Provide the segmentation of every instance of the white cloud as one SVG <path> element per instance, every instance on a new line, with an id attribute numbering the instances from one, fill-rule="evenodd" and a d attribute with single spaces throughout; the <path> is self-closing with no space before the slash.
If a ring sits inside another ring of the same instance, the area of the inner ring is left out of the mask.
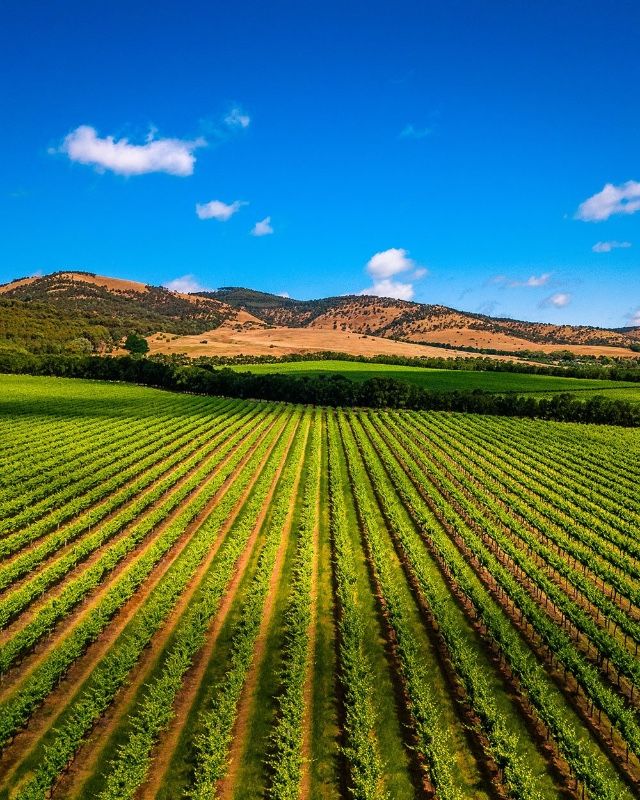
<path id="1" fill-rule="evenodd" d="M 521 287 L 532 288 L 538 288 L 546 285 L 552 276 L 552 273 L 544 273 L 538 276 L 532 275 L 526 279 L 511 279 L 504 275 L 496 275 L 489 280 L 489 284 L 502 284 L 509 288 L 517 288 Z"/>
<path id="2" fill-rule="evenodd" d="M 537 276 L 533 275 L 523 282 L 518 282 L 516 281 L 511 284 L 513 286 L 522 286 L 535 288 L 543 286 L 547 284 L 551 276 L 550 272 Z"/>
<path id="3" fill-rule="evenodd" d="M 546 298 L 540 303 L 540 307 L 545 307 L 552 306 L 556 308 L 562 308 L 567 306 L 571 301 L 571 294 L 564 292 L 558 292 Z"/>
<path id="4" fill-rule="evenodd" d="M 640 327 L 640 307 L 633 312 L 630 313 L 627 317 L 630 326 Z"/>
<path id="5" fill-rule="evenodd" d="M 430 127 L 418 128 L 411 124 L 407 124 L 402 130 L 399 135 L 399 138 L 404 139 L 415 139 L 419 140 L 427 137 L 431 135 L 433 131 Z"/>
<path id="6" fill-rule="evenodd" d="M 581 203 L 576 214 L 576 218 L 585 221 L 603 221 L 616 214 L 632 214 L 640 210 L 640 182 L 628 181 L 618 186 L 607 183 L 602 190 Z"/>
<path id="7" fill-rule="evenodd" d="M 363 290 L 358 293 L 360 295 L 371 295 L 381 297 L 387 297 L 409 301 L 414 297 L 415 291 L 412 283 L 406 283 L 389 279 L 382 279 L 374 282 L 372 286 Z"/>
<path id="8" fill-rule="evenodd" d="M 150 133 L 145 143 L 140 145 L 132 144 L 125 138 L 118 140 L 111 136 L 101 138 L 92 126 L 82 125 L 67 135 L 59 149 L 49 152 L 61 152 L 67 155 L 72 161 L 95 166 L 98 171 L 109 170 L 122 175 L 138 175 L 155 172 L 163 172 L 177 176 L 190 176 L 193 172 L 195 161 L 194 150 L 207 144 L 203 137 L 192 141 L 174 139 L 154 139 L 154 132 Z"/>
<path id="9" fill-rule="evenodd" d="M 407 276 L 413 281 L 423 278 L 427 273 L 426 269 L 418 266 L 414 260 L 409 257 L 407 251 L 402 248 L 392 248 L 376 253 L 369 261 L 366 266 L 366 270 L 373 280 L 373 285 L 359 292 L 360 295 L 371 295 L 383 297 L 391 297 L 404 300 L 411 300 L 415 294 L 413 283 L 392 280 L 393 276 L 405 273 L 411 273 Z"/>
<path id="10" fill-rule="evenodd" d="M 238 107 L 233 107 L 229 113 L 225 116 L 224 121 L 229 128 L 239 128 L 246 129 L 250 124 L 251 120 L 249 115 L 245 113 Z"/>
<path id="11" fill-rule="evenodd" d="M 164 284 L 164 287 L 172 291 L 183 293 L 192 293 L 202 291 L 204 291 L 204 287 L 199 282 L 193 274 L 187 274 L 170 281 Z"/>
<path id="12" fill-rule="evenodd" d="M 284 298 L 290 298 L 290 294 L 288 292 L 284 291 L 282 292 L 277 293 L 277 296 Z"/>
<path id="13" fill-rule="evenodd" d="M 271 225 L 271 217 L 267 215 L 263 220 L 256 222 L 250 233 L 256 237 L 260 237 L 272 234 L 274 233 L 274 229 Z"/>
<path id="14" fill-rule="evenodd" d="M 598 242 L 592 247 L 592 251 L 596 253 L 606 253 L 610 252 L 614 249 L 625 248 L 631 247 L 631 243 L 627 241 L 602 241 Z"/>
<path id="15" fill-rule="evenodd" d="M 406 250 L 401 248 L 390 248 L 388 250 L 376 253 L 369 261 L 365 267 L 370 276 L 375 279 L 388 278 L 394 275 L 416 268 L 415 262 L 409 258 Z"/>
<path id="16" fill-rule="evenodd" d="M 198 218 L 202 220 L 213 219 L 223 222 L 228 220 L 239 211 L 241 207 L 249 204 L 244 201 L 234 201 L 230 205 L 218 200 L 214 200 L 207 203 L 201 204 L 197 203 L 195 207 Z"/>

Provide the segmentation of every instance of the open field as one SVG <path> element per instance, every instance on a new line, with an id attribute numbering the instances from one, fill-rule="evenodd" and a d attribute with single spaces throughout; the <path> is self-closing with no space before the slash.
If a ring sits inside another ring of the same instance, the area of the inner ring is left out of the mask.
<path id="1" fill-rule="evenodd" d="M 604 798 L 629 800 L 640 795 L 640 495 L 640 431 L 461 414 L 338 410 L 177 394 L 131 386 L 75 380 L 0 375 L 0 798 L 198 798 L 339 800 Z"/>
<path id="2" fill-rule="evenodd" d="M 355 355 L 400 355 L 410 357 L 470 357 L 483 355 L 461 350 L 450 350 L 424 343 L 415 343 L 346 331 L 323 328 L 262 327 L 252 324 L 242 326 L 231 323 L 225 323 L 218 328 L 199 335 L 176 336 L 160 333 L 149 337 L 150 353 L 182 353 L 192 357 L 211 355 L 284 355 L 325 351 L 343 352 Z M 458 346 L 485 347 L 508 350 L 536 350 L 550 353 L 569 349 L 577 355 L 604 355 L 614 357 L 632 357 L 637 355 L 628 349 L 619 347 L 583 345 L 548 345 L 522 340 L 506 341 L 490 339 L 479 343 L 472 337 L 462 337 L 454 343 Z M 514 360 L 513 357 L 496 355 L 491 358 Z M 442 336 L 432 341 L 447 343 L 447 338 Z"/>
<path id="3" fill-rule="evenodd" d="M 191 357 L 211 355 L 284 355 L 324 351 L 344 352 L 354 355 L 400 355 L 410 357 L 453 357 L 457 355 L 474 356 L 463 351 L 452 351 L 432 346 L 398 341 L 356 333 L 318 328 L 261 327 L 250 325 L 241 328 L 232 324 L 223 324 L 218 328 L 200 335 L 174 336 L 160 333 L 148 338 L 151 353 L 183 353 Z"/>
<path id="4" fill-rule="evenodd" d="M 640 401 L 640 383 L 570 378 L 543 375 L 482 371 L 445 370 L 332 360 L 285 362 L 272 364 L 266 363 L 232 366 L 235 371 L 249 371 L 258 374 L 281 373 L 301 375 L 317 375 L 327 373 L 338 373 L 352 380 L 362 381 L 376 377 L 388 377 L 437 391 L 467 391 L 477 389 L 498 393 L 514 393 L 544 395 L 559 392 L 570 392 L 585 396 L 603 393 L 610 398 Z"/>

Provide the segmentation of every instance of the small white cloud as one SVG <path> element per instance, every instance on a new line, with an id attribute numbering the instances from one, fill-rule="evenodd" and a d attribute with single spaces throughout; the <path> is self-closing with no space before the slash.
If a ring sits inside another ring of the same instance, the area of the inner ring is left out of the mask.
<path id="1" fill-rule="evenodd" d="M 413 260 L 409 258 L 406 250 L 402 248 L 390 248 L 388 250 L 376 253 L 369 261 L 366 266 L 366 270 L 373 279 L 388 278 L 394 275 L 413 269 L 417 266 Z"/>
<path id="2" fill-rule="evenodd" d="M 598 242 L 592 247 L 592 251 L 596 253 L 607 253 L 620 248 L 625 249 L 631 247 L 631 243 L 627 241 L 614 241 L 604 241 Z"/>
<path id="3" fill-rule="evenodd" d="M 267 215 L 263 220 L 256 222 L 250 233 L 256 237 L 260 237 L 272 234 L 274 233 L 274 229 L 271 225 L 271 217 Z"/>
<path id="4" fill-rule="evenodd" d="M 202 220 L 213 219 L 220 221 L 226 221 L 239 211 L 241 207 L 249 204 L 244 201 L 234 201 L 230 205 L 218 200 L 214 200 L 207 203 L 201 204 L 197 203 L 195 207 L 198 218 Z"/>
<path id="5" fill-rule="evenodd" d="M 638 308 L 634 311 L 627 315 L 627 318 L 630 326 L 640 327 L 640 308 Z"/>
<path id="6" fill-rule="evenodd" d="M 509 288 L 517 288 L 521 287 L 532 288 L 538 288 L 546 285 L 552 276 L 552 273 L 544 273 L 538 276 L 532 275 L 526 279 L 512 279 L 504 275 L 495 275 L 487 282 L 492 285 L 501 284 Z"/>
<path id="7" fill-rule="evenodd" d="M 513 282 L 513 286 L 521 285 L 527 287 L 531 287 L 535 288 L 543 286 L 547 284 L 551 276 L 550 272 L 539 276 L 532 275 L 525 281 L 521 283 L 517 282 Z"/>
<path id="8" fill-rule="evenodd" d="M 366 266 L 366 270 L 373 280 L 373 285 L 359 292 L 360 295 L 371 295 L 383 297 L 391 297 L 404 300 L 411 300 L 415 294 L 413 283 L 392 280 L 393 276 L 404 273 L 410 273 L 411 280 L 419 280 L 427 274 L 427 270 L 417 265 L 415 261 L 408 256 L 408 252 L 402 248 L 391 248 L 373 255 Z"/>
<path id="9" fill-rule="evenodd" d="M 172 291 L 183 293 L 192 293 L 202 291 L 204 291 L 204 287 L 199 282 L 193 274 L 187 274 L 170 281 L 164 284 L 164 287 Z"/>
<path id="10" fill-rule="evenodd" d="M 284 298 L 290 298 L 290 294 L 288 292 L 284 291 L 282 292 L 277 293 L 277 296 Z"/>
<path id="11" fill-rule="evenodd" d="M 640 210 L 640 182 L 628 181 L 618 186 L 607 183 L 602 190 L 581 203 L 575 215 L 577 219 L 584 221 L 603 221 L 616 214 L 632 214 Z"/>
<path id="12" fill-rule="evenodd" d="M 229 113 L 225 116 L 224 121 L 227 126 L 231 128 L 240 128 L 245 129 L 249 127 L 251 120 L 249 115 L 245 113 L 238 107 L 233 107 Z"/>
<path id="13" fill-rule="evenodd" d="M 93 165 L 99 171 L 109 170 L 115 173 L 129 176 L 157 172 L 163 172 L 177 176 L 188 176 L 193 173 L 195 161 L 194 150 L 207 144 L 203 137 L 192 141 L 173 139 L 154 139 L 155 132 L 151 130 L 144 145 L 131 144 L 126 137 L 118 140 L 111 136 L 100 138 L 93 127 L 84 125 L 77 128 L 66 136 L 60 148 L 49 150 L 53 153 L 58 152 L 66 154 L 70 160 L 87 165 Z"/>
<path id="14" fill-rule="evenodd" d="M 562 308 L 567 306 L 571 301 L 571 294 L 564 292 L 558 292 L 544 299 L 539 305 L 541 308 L 551 306 L 557 308 Z"/>
<path id="15" fill-rule="evenodd" d="M 362 295 L 369 295 L 381 297 L 388 297 L 402 300 L 409 301 L 414 297 L 415 291 L 412 283 L 406 283 L 385 278 L 374 282 L 372 286 L 362 290 L 357 294 Z"/>
<path id="16" fill-rule="evenodd" d="M 428 127 L 420 128 L 416 127 L 412 124 L 407 124 L 402 130 L 399 135 L 399 138 L 404 139 L 416 139 L 418 140 L 423 139 L 429 136 L 433 133 L 433 129 Z"/>

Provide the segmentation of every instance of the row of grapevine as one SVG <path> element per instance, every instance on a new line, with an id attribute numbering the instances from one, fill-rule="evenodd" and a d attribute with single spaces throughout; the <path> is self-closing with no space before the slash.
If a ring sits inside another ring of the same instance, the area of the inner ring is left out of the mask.
<path id="1" fill-rule="evenodd" d="M 96 723 L 113 701 L 119 689 L 126 683 L 145 649 L 162 628 L 196 572 L 207 558 L 214 564 L 216 551 L 214 547 L 220 531 L 237 506 L 265 472 L 272 468 L 278 455 L 274 454 L 278 440 L 291 416 L 286 413 L 260 442 L 243 469 L 208 517 L 200 523 L 196 532 L 133 617 L 127 628 L 118 638 L 107 654 L 97 663 L 86 685 L 73 697 L 53 740 L 41 753 L 33 776 L 17 793 L 16 797 L 22 800 L 33 800 L 46 797 L 51 787 L 66 768 Z M 223 547 L 228 546 L 230 553 L 238 555 L 244 529 L 239 540 L 232 536 L 223 542 Z M 208 575 L 216 574 L 209 565 Z"/>
<path id="2" fill-rule="evenodd" d="M 503 490 L 495 478 L 491 466 L 469 456 L 465 469 L 459 466 L 459 451 L 444 439 L 430 439 L 429 459 L 435 459 L 452 475 L 483 505 L 487 505 L 509 532 L 521 540 L 530 556 L 535 553 L 539 563 L 547 565 L 550 574 L 562 579 L 580 592 L 597 610 L 595 621 L 600 622 L 600 612 L 603 612 L 603 623 L 608 631 L 610 620 L 636 642 L 640 642 L 640 625 L 616 604 L 609 595 L 597 586 L 595 575 L 604 576 L 592 559 L 578 551 L 567 538 L 561 543 L 551 530 L 547 534 L 533 524 L 533 520 L 527 516 L 527 508 L 520 510 L 520 501 L 512 495 L 508 507 L 502 498 Z M 407 432 L 410 437 L 420 436 L 419 430 L 409 424 L 406 417 L 393 416 L 393 426 Z M 569 556 L 581 565 L 581 571 L 572 566 Z"/>
<path id="3" fill-rule="evenodd" d="M 451 511 L 446 500 L 440 496 L 434 506 L 442 515 L 439 522 L 425 506 L 418 489 L 426 485 L 424 474 L 413 462 L 403 443 L 395 439 L 393 443 L 393 453 L 400 454 L 409 473 L 405 473 L 386 444 L 378 443 L 380 456 L 392 475 L 394 484 L 416 516 L 416 521 L 428 531 L 429 543 L 433 545 L 444 567 L 450 572 L 477 609 L 484 624 L 488 626 L 492 636 L 501 649 L 502 656 L 521 682 L 538 714 L 555 736 L 562 753 L 580 780 L 598 792 L 597 796 L 614 797 L 621 785 L 608 775 L 601 765 L 600 759 L 589 749 L 586 754 L 574 727 L 568 723 L 559 702 L 551 703 L 554 694 L 547 675 L 542 669 L 533 672 L 529 659 L 522 656 L 522 647 L 515 648 L 516 637 L 506 635 L 512 628 L 473 575 L 473 568 L 485 553 L 478 536 L 471 539 L 469 530 L 463 535 L 464 527 Z M 458 552 L 459 542 L 450 540 L 444 531 L 450 523 L 468 545 L 468 550 Z M 532 680 L 532 676 L 539 682 L 539 686 Z M 364 417 L 363 424 L 370 425 Z M 488 566 L 488 573 L 493 574 Z"/>
<path id="4" fill-rule="evenodd" d="M 587 638 L 598 652 L 598 663 L 606 659 L 610 661 L 618 671 L 637 684 L 640 677 L 640 666 L 632 655 L 616 641 L 614 637 L 606 631 L 601 629 L 564 591 L 551 582 L 541 570 L 535 566 L 529 555 L 515 547 L 511 540 L 495 522 L 495 518 L 500 516 L 499 510 L 489 497 L 482 495 L 478 506 L 468 498 L 440 469 L 432 458 L 428 464 L 430 480 L 437 481 L 451 503 L 454 499 L 458 507 L 485 540 L 485 544 L 495 551 L 494 544 L 499 553 L 504 553 L 510 560 L 512 571 L 528 576 L 535 587 L 535 594 L 547 608 L 549 602 Z M 487 509 L 493 511 L 494 519 L 488 519 Z"/>
<path id="5" fill-rule="evenodd" d="M 601 503 L 588 500 L 583 489 L 578 495 L 570 485 L 566 485 L 549 474 L 550 468 L 536 463 L 521 452 L 499 451 L 501 462 L 539 502 L 544 501 L 545 506 L 568 532 L 580 534 L 602 554 L 619 552 L 621 567 L 640 577 L 640 568 L 634 562 L 640 555 L 640 546 L 634 526 L 621 520 L 620 515 L 606 514 Z M 491 440 L 478 436 L 474 431 L 469 434 L 470 441 L 478 441 L 481 447 L 487 447 L 490 440 L 493 448 L 498 449 L 495 443 L 495 437 Z"/>
<path id="6" fill-rule="evenodd" d="M 230 416 L 211 437 L 205 432 L 194 439 L 178 439 L 178 448 L 168 445 L 161 459 L 150 457 L 150 462 L 140 477 L 129 483 L 121 490 L 109 496 L 108 500 L 97 509 L 79 517 L 74 523 L 73 529 L 65 528 L 0 567 L 0 586 L 12 588 L 19 579 L 28 574 L 29 578 L 20 585 L 19 590 L 27 603 L 41 595 L 44 590 L 65 575 L 69 569 L 84 560 L 99 547 L 114 537 L 130 522 L 136 519 L 132 506 L 139 512 L 163 495 L 158 489 L 160 479 L 165 491 L 191 472 L 206 457 L 224 442 L 227 430 L 232 434 L 244 420 Z M 24 608 L 22 604 L 15 605 L 9 593 L 5 591 L 0 619 L 0 624 L 4 624 Z"/>
<path id="7" fill-rule="evenodd" d="M 94 588 L 103 586 L 108 575 L 120 562 L 175 512 L 213 471 L 217 469 L 246 433 L 246 425 L 234 434 L 230 425 L 219 447 L 219 441 L 212 440 L 212 447 L 215 451 L 215 458 L 208 460 L 193 473 L 189 480 L 162 502 L 158 503 L 146 516 L 142 516 L 142 510 L 159 499 L 181 475 L 186 470 L 191 471 L 194 465 L 188 460 L 164 483 L 159 483 L 149 497 L 145 496 L 144 501 L 134 504 L 127 512 L 127 522 L 135 520 L 136 524 L 126 531 L 128 535 L 106 550 L 96 562 L 66 585 L 62 593 L 45 604 L 14 636 L 0 645 L 0 674 L 6 671 L 13 661 L 53 629 L 54 624 L 61 619 Z M 5 613 L 24 605 L 27 598 L 33 596 L 33 581 L 10 596 L 3 607 Z M 75 557 L 63 560 L 67 570 L 79 560 Z M 255 427 L 256 433 L 264 427 L 264 423 Z M 95 534 L 96 539 L 102 538 Z"/>
<path id="8" fill-rule="evenodd" d="M 300 474 L 309 431 L 310 415 L 307 411 L 291 453 L 277 487 L 270 509 L 270 516 L 254 575 L 243 600 L 239 618 L 233 629 L 230 653 L 226 672 L 214 689 L 210 700 L 200 712 L 196 742 L 196 762 L 188 795 L 196 800 L 212 799 L 218 797 L 218 784 L 227 774 L 230 747 L 239 704 L 250 666 L 253 660 L 256 641 L 262 624 L 267 596 L 272 579 L 278 550 L 287 546 L 284 538 L 289 531 L 292 509 L 292 498 Z M 117 793 L 104 795 L 104 800 L 119 797 Z"/>
<path id="9" fill-rule="evenodd" d="M 75 496 L 62 506 L 54 509 L 47 516 L 37 518 L 31 523 L 19 529 L 0 540 L 0 556 L 5 558 L 22 550 L 39 538 L 39 544 L 45 544 L 45 540 L 53 538 L 57 541 L 65 541 L 60 536 L 66 534 L 66 541 L 83 529 L 78 527 L 78 518 L 83 514 L 98 510 L 104 511 L 104 505 L 99 503 L 106 497 L 113 498 L 113 492 L 139 475 L 141 471 L 158 460 L 158 442 L 151 442 L 147 447 L 133 452 L 122 458 L 119 470 L 86 493 Z M 60 527 L 72 520 L 71 525 L 60 530 Z M 165 440 L 170 443 L 171 431 Z"/>
<path id="10" fill-rule="evenodd" d="M 280 678 L 282 689 L 277 699 L 278 716 L 271 734 L 269 759 L 270 773 L 267 795 L 272 800 L 285 800 L 298 797 L 302 780 L 304 725 L 306 710 L 304 692 L 310 668 L 310 629 L 314 602 L 312 596 L 314 564 L 317 558 L 314 535 L 318 525 L 318 496 L 319 492 L 323 434 L 322 414 L 317 413 L 313 421 L 308 446 L 307 471 L 303 494 L 303 506 L 301 512 L 290 593 L 285 614 L 285 643 Z"/>
<path id="11" fill-rule="evenodd" d="M 35 669 L 28 676 L 20 686 L 0 707 L 0 746 L 6 742 L 28 719 L 36 708 L 58 682 L 71 665 L 109 623 L 114 614 L 143 583 L 154 567 L 182 536 L 189 526 L 217 493 L 226 480 L 234 471 L 253 439 L 249 437 L 236 452 L 223 471 L 217 473 L 207 485 L 163 532 L 161 536 L 134 562 L 112 586 L 107 593 Z M 224 498 L 225 501 L 237 496 L 245 477 L 243 473 L 242 479 L 235 482 Z M 255 462 L 269 442 L 268 437 L 255 452 L 251 460 Z M 215 513 L 229 505 L 221 501 L 216 507 Z M 189 553 L 192 548 L 193 538 L 188 544 Z M 247 482 L 250 477 L 250 472 L 246 477 Z"/>
<path id="12" fill-rule="evenodd" d="M 448 650 L 449 657 L 464 687 L 468 701 L 480 723 L 486 736 L 487 754 L 503 772 L 503 778 L 511 796 L 515 798 L 540 798 L 535 779 L 519 751 L 517 738 L 511 732 L 508 720 L 500 710 L 491 694 L 486 675 L 457 620 L 449 611 L 445 597 L 429 582 L 423 582 L 422 589 L 427 604 Z M 406 542 L 407 529 L 403 522 L 393 485 L 376 457 L 371 444 L 355 419 L 354 432 L 374 487 L 388 522 L 400 541 Z"/>
<path id="13" fill-rule="evenodd" d="M 364 488 L 365 469 L 357 454 L 355 440 L 342 417 L 340 423 L 344 449 L 346 454 L 352 489 L 359 511 L 360 522 L 383 604 L 393 633 L 401 677 L 408 701 L 409 711 L 412 721 L 416 747 L 424 762 L 431 782 L 441 800 L 461 800 L 462 795 L 455 783 L 452 771 L 452 755 L 450 747 L 450 735 L 444 726 L 436 702 L 430 691 L 427 678 L 427 666 L 421 661 L 414 634 L 408 620 L 408 613 L 389 569 L 389 555 L 385 547 L 379 509 L 373 507 Z"/>
<path id="14" fill-rule="evenodd" d="M 486 457 L 470 451 L 468 447 L 464 446 L 465 459 L 488 470 L 504 486 L 503 495 L 508 493 L 510 503 L 534 530 L 558 547 L 559 551 L 563 551 L 575 558 L 601 578 L 603 591 L 608 583 L 631 603 L 640 606 L 640 592 L 634 582 L 629 580 L 623 564 L 611 547 L 600 545 L 586 531 L 576 530 L 567 530 L 566 525 L 552 520 L 553 512 L 546 506 L 539 504 L 533 505 L 525 487 L 505 473 L 499 465 L 492 466 Z M 453 442 L 444 432 L 442 437 Z M 460 445 L 456 442 L 455 447 L 457 451 Z M 437 420 L 435 424 L 436 428 L 441 421 Z"/>
<path id="15" fill-rule="evenodd" d="M 330 524 L 332 543 L 332 560 L 336 596 L 339 657 L 338 676 L 342 692 L 344 740 L 343 752 L 349 775 L 349 793 L 354 800 L 385 800 L 388 796 L 384 786 L 384 766 L 376 733 L 376 712 L 372 700 L 374 677 L 363 647 L 364 625 L 358 602 L 353 551 L 349 540 L 342 473 L 343 457 L 336 421 L 330 415 L 327 420 L 328 440 Z"/>

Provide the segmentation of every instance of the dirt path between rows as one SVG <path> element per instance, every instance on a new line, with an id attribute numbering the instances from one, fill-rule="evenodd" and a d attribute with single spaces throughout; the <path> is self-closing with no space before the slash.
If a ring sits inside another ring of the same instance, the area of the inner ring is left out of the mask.
<path id="1" fill-rule="evenodd" d="M 277 443 L 279 436 L 276 436 L 273 443 L 255 471 L 254 475 L 219 532 L 207 556 L 194 575 L 168 619 L 156 635 L 134 669 L 136 673 L 94 729 L 92 737 L 76 757 L 68 772 L 56 787 L 56 793 L 65 798 L 83 798 L 84 783 L 94 774 L 104 747 L 121 722 L 148 677 L 159 654 L 163 652 L 175 629 L 210 568 L 213 561 L 257 482 Z M 250 539 L 236 568 L 236 574 L 232 581 L 239 583 L 250 558 L 258 531 Z M 216 621 L 222 613 L 222 605 L 215 617 Z M 288 418 L 283 422 L 287 425 Z"/>
<path id="2" fill-rule="evenodd" d="M 198 516 L 191 522 L 178 540 L 153 569 L 149 577 L 138 590 L 119 610 L 111 622 L 98 638 L 71 667 L 55 689 L 50 693 L 31 718 L 27 725 L 3 751 L 0 757 L 0 772 L 3 776 L 3 785 L 7 784 L 26 754 L 32 750 L 49 729 L 70 698 L 70 687 L 80 686 L 90 675 L 96 664 L 108 651 L 152 591 L 183 551 L 190 539 L 202 522 L 211 512 L 224 493 L 226 493 L 264 437 L 268 436 L 280 417 L 271 422 L 239 464 Z M 193 501 L 204 489 L 209 482 L 210 478 L 184 502 Z"/>

